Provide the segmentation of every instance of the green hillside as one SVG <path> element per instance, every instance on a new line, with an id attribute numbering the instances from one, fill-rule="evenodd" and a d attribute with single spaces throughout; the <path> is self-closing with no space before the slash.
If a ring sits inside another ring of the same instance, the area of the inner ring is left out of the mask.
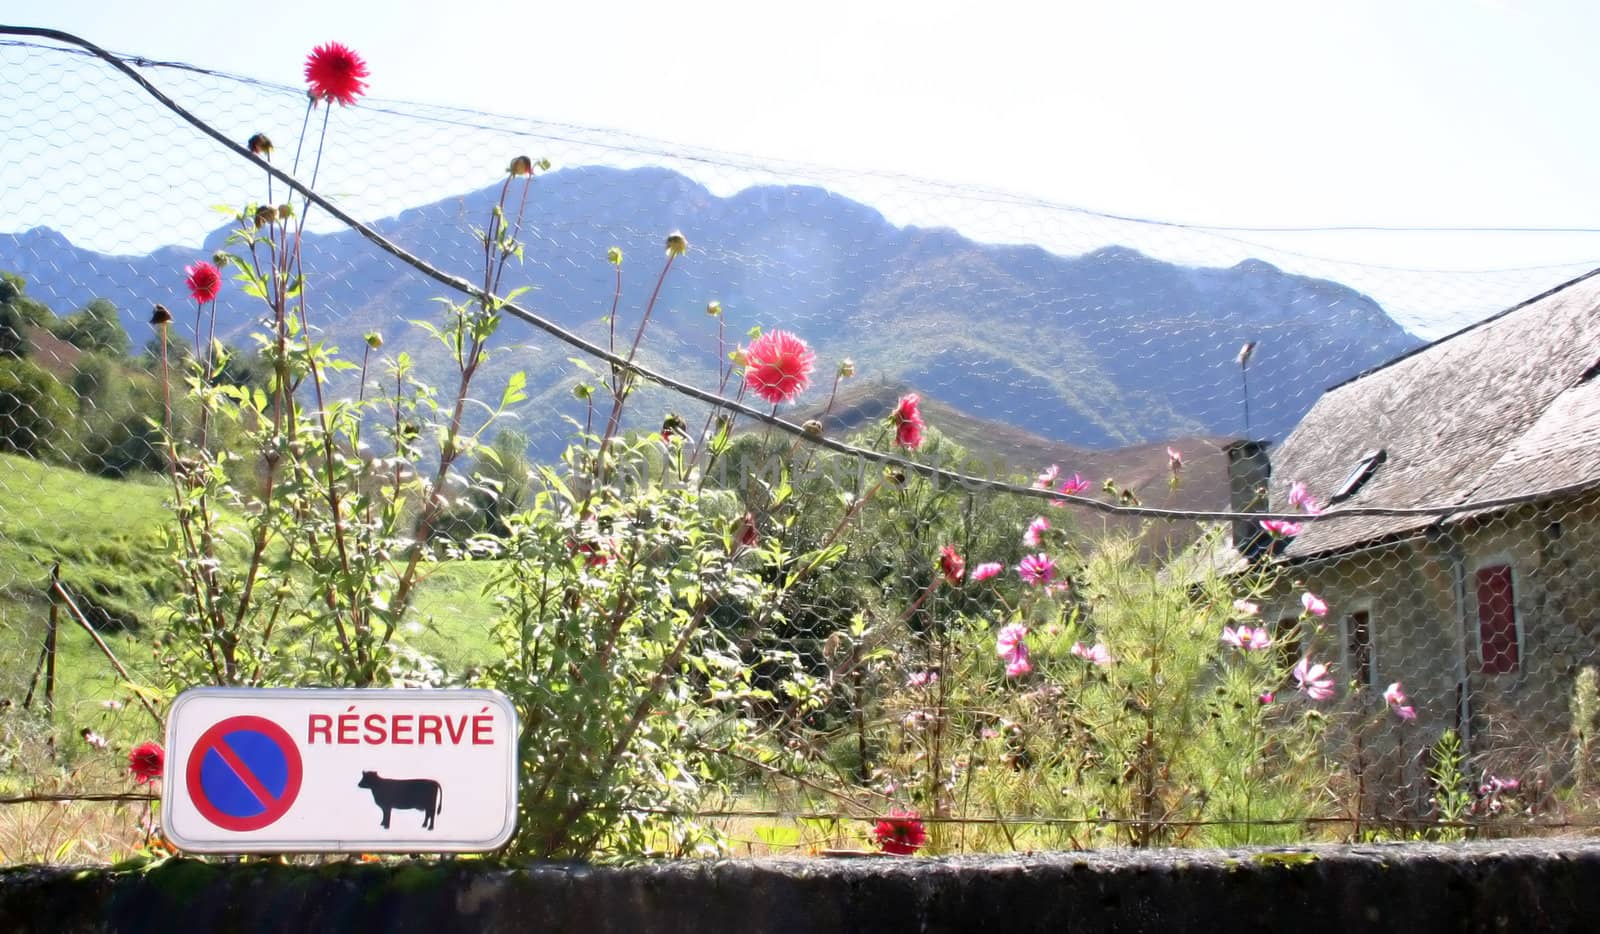
<path id="1" fill-rule="evenodd" d="M 168 519 L 162 478 L 150 475 L 128 481 L 109 480 L 18 456 L 0 454 L 0 698 L 20 708 L 44 643 L 49 611 L 46 589 L 52 563 L 61 561 L 61 579 L 90 606 L 100 607 L 102 633 L 120 660 L 138 676 L 152 676 L 151 625 L 163 595 L 161 528 Z M 440 566 L 419 590 L 413 618 L 402 627 L 401 639 L 439 660 L 449 672 L 486 661 L 492 649 L 489 631 L 494 608 L 480 592 L 493 567 L 487 563 Z M 62 613 L 58 648 L 57 725 L 75 731 L 86 726 L 111 735 L 150 729 L 132 709 L 131 696 L 85 632 Z M 125 704 L 119 711 L 102 705 L 110 700 Z"/>

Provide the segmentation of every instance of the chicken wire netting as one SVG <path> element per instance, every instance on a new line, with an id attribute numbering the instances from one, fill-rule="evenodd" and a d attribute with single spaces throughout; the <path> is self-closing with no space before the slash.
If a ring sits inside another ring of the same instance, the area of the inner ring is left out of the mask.
<path id="1" fill-rule="evenodd" d="M 1342 232 L 1214 229 L 1114 216 L 968 187 L 758 159 L 488 112 L 377 99 L 308 110 L 305 91 L 174 64 L 121 58 L 193 120 L 76 43 L 26 35 L 0 43 L 0 111 L 8 123 L 0 191 L 0 624 L 6 801 L 111 796 L 137 837 L 145 789 L 127 772 L 127 751 L 154 736 L 179 679 L 184 587 L 214 572 L 185 559 L 182 516 L 208 475 L 238 493 L 226 506 L 247 525 L 273 495 L 248 423 L 228 431 L 199 413 L 222 395 L 268 419 L 277 399 L 274 347 L 324 352 L 323 398 L 297 369 L 293 403 L 316 415 L 352 400 L 383 400 L 351 418 L 369 441 L 343 449 L 370 512 L 414 489 L 409 532 L 376 558 L 397 580 L 423 564 L 391 619 L 393 660 L 352 683 L 480 684 L 504 660 L 505 588 L 519 509 L 597 469 L 583 438 L 616 440 L 607 481 L 660 496 L 693 489 L 697 521 L 718 529 L 772 602 L 714 619 L 745 686 L 735 702 L 706 670 L 669 658 L 670 694 L 705 711 L 699 754 L 723 770 L 702 795 L 616 807 L 693 813 L 739 852 L 813 850 L 900 841 L 958 850 L 1593 832 L 1600 809 L 1596 485 L 1600 478 L 1600 296 L 1583 263 L 1445 272 L 1334 259 Z M 305 226 L 294 278 L 310 314 L 275 334 L 270 308 L 225 261 L 217 300 L 197 305 L 185 276 L 220 251 L 247 257 L 268 205 L 267 231 Z M 618 544 L 643 516 L 575 511 L 571 559 L 590 578 L 661 557 Z M 326 684 L 330 669 L 309 642 L 266 650 L 254 665 L 198 661 L 207 681 L 237 684 Z M 515 302 L 489 331 L 465 406 L 451 407 L 463 370 L 446 321 L 484 285 Z M 805 391 L 763 390 L 751 380 L 775 331 L 805 340 L 815 362 Z M 318 195 L 310 199 L 201 128 L 243 147 L 259 132 L 277 140 L 270 159 Z M 7 857 L 35 854 L 33 812 L 8 822 Z M 482 240 L 510 229 L 522 250 L 502 271 Z M 433 476 L 451 422 L 470 437 Z M 286 544 L 283 588 L 313 578 Z"/>

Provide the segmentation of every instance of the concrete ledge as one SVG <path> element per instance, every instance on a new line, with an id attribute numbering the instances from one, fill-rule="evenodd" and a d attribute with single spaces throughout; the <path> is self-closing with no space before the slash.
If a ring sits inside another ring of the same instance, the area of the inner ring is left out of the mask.
<path id="1" fill-rule="evenodd" d="M 516 867 L 479 861 L 420 861 L 389 865 L 345 863 L 313 867 L 172 860 L 145 870 L 18 868 L 0 871 L 0 932 L 392 931 L 757 932 L 1027 931 L 1286 932 L 1591 932 L 1600 931 L 1600 840 L 1583 841 L 1514 841 L 1452 845 L 1374 845 L 1216 851 L 1129 851 L 935 859 L 856 858 L 657 863 L 623 868 L 544 864 Z"/>

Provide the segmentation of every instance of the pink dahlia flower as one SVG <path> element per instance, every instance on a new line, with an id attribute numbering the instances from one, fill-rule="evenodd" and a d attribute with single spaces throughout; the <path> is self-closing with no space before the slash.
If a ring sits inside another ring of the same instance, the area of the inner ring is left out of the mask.
<path id="1" fill-rule="evenodd" d="M 815 354 L 801 338 L 781 330 L 773 330 L 755 339 L 745 351 L 745 376 L 748 387 L 760 397 L 773 405 L 789 402 L 808 387 L 815 360 Z"/>
<path id="2" fill-rule="evenodd" d="M 357 53 L 341 43 L 331 42 L 314 49 L 307 59 L 304 71 L 310 95 L 313 99 L 336 102 L 342 105 L 354 104 L 357 98 L 367 90 L 365 80 L 369 75 L 366 63 Z"/>

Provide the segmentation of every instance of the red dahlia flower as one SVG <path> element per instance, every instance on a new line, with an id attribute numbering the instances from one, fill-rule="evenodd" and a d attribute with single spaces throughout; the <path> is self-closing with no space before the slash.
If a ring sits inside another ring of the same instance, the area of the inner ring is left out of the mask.
<path id="1" fill-rule="evenodd" d="M 909 812 L 893 809 L 888 817 L 877 821 L 872 832 L 873 839 L 884 852 L 899 855 L 909 855 L 914 853 L 925 844 L 927 836 L 925 828 L 915 812 Z"/>
<path id="2" fill-rule="evenodd" d="M 142 784 L 149 783 L 162 777 L 164 768 L 164 751 L 160 743 L 146 742 L 134 747 L 128 754 L 128 767 L 138 782 Z"/>
<path id="3" fill-rule="evenodd" d="M 955 586 L 960 584 L 965 574 L 965 559 L 950 545 L 946 545 L 941 549 L 939 557 L 939 565 L 941 574 L 950 585 Z"/>
<path id="4" fill-rule="evenodd" d="M 200 304 L 215 301 L 220 290 L 221 282 L 220 272 L 211 262 L 202 261 L 186 267 L 186 283 L 195 301 Z"/>
<path id="5" fill-rule="evenodd" d="M 361 57 L 348 47 L 338 42 L 331 42 L 315 48 L 307 58 L 305 76 L 311 97 L 315 100 L 335 101 L 342 105 L 352 105 L 366 90 L 365 78 L 369 76 L 367 65 Z"/>
<path id="6" fill-rule="evenodd" d="M 913 392 L 901 398 L 891 416 L 891 421 L 896 425 L 896 442 L 902 447 L 913 450 L 919 449 L 923 442 L 923 429 L 925 424 L 919 409 L 920 397 Z"/>
<path id="7" fill-rule="evenodd" d="M 781 330 L 761 334 L 745 351 L 746 370 L 745 375 L 747 386 L 764 400 L 774 404 L 788 402 L 807 388 L 816 356 L 801 338 Z"/>

